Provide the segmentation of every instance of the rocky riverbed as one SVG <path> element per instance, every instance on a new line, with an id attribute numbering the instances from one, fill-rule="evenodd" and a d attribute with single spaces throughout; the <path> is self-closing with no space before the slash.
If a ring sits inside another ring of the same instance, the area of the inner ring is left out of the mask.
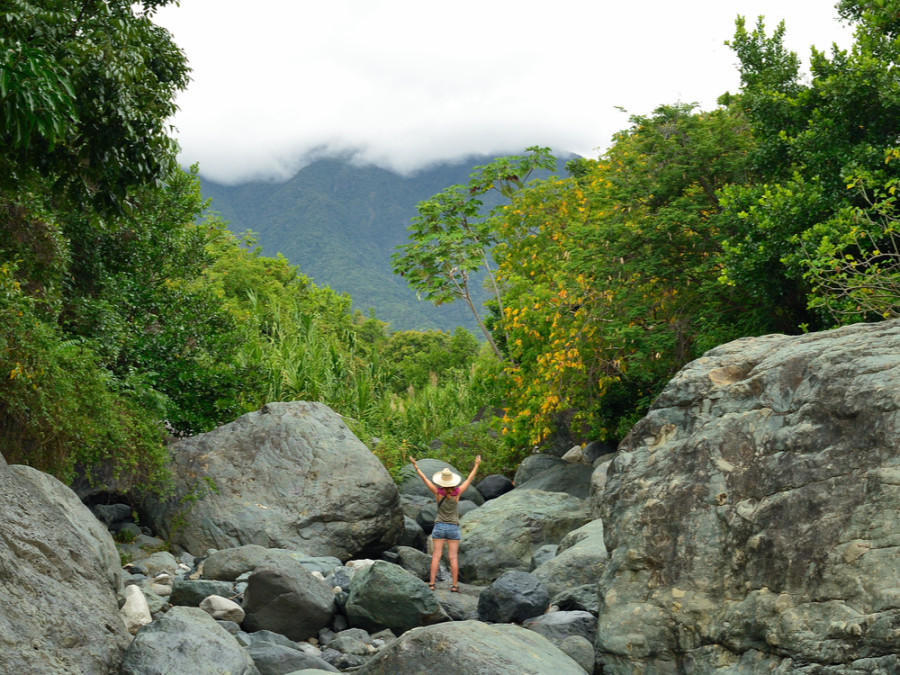
<path id="1" fill-rule="evenodd" d="M 30 467 L 0 465 L 0 672 L 81 673 L 425 673 L 438 669 L 466 673 L 819 673 L 900 673 L 900 331 L 896 320 L 795 337 L 777 335 L 741 340 L 715 349 L 680 371 L 613 455 L 597 444 L 528 457 L 513 481 L 488 475 L 467 492 L 462 512 L 461 593 L 451 593 L 445 577 L 434 592 L 426 586 L 434 502 L 411 474 L 398 486 L 332 410 L 313 402 L 272 403 L 212 432 L 171 444 L 176 490 L 167 500 L 137 501 L 132 495 L 71 489 Z M 446 465 L 428 458 L 419 462 L 426 474 Z"/>

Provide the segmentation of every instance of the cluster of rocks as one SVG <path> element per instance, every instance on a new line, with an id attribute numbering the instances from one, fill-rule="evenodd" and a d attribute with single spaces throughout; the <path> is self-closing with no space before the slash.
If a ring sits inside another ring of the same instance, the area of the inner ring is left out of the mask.
<path id="1" fill-rule="evenodd" d="M 427 587 L 434 500 L 410 469 L 398 485 L 330 409 L 311 403 L 274 403 L 208 434 L 179 440 L 171 445 L 175 488 L 167 498 L 87 509 L 76 494 L 50 477 L 23 466 L 0 466 L 0 671 L 13 672 L 95 673 L 423 673 L 441 669 L 477 673 L 799 673 L 810 675 L 900 672 L 900 519 L 900 322 L 886 322 L 797 337 L 771 336 L 737 341 L 711 351 L 679 372 L 613 455 L 599 444 L 532 455 L 520 465 L 513 481 L 489 475 L 468 491 L 461 507 L 460 593 L 450 593 L 445 569 L 435 592 Z M 447 466 L 436 460 L 419 460 L 426 475 Z M 110 531 L 131 542 L 116 549 Z M 79 497 L 95 504 L 101 495 L 84 493 Z M 133 558 L 123 569 L 120 552 Z"/>
<path id="2" fill-rule="evenodd" d="M 289 673 L 304 669 L 332 672 L 399 672 L 392 653 L 407 656 L 411 645 L 453 639 L 457 654 L 447 658 L 465 661 L 471 636 L 478 635 L 491 623 L 521 624 L 518 630 L 505 629 L 480 648 L 480 655 L 509 665 L 497 673 L 530 672 L 515 656 L 525 647 L 541 646 L 542 660 L 529 666 L 561 668 L 563 673 L 593 672 L 596 617 L 588 611 L 547 612 L 549 597 L 541 583 L 529 573 L 510 571 L 484 589 L 466 585 L 460 595 L 444 589 L 433 592 L 414 571 L 384 560 L 356 560 L 343 564 L 335 558 L 309 556 L 293 551 L 249 545 L 214 552 L 200 559 L 161 551 L 126 567 L 125 603 L 120 611 L 134 638 L 124 652 L 120 673 L 180 672 Z M 447 622 L 466 623 L 465 627 L 442 626 Z M 539 636 L 527 635 L 528 628 Z M 413 637 L 420 630 L 428 634 Z"/>
<path id="3" fill-rule="evenodd" d="M 236 639 L 229 643 L 228 672 L 245 672 L 247 658 L 261 673 L 287 673 L 305 668 L 334 672 L 399 672 L 391 654 L 409 658 L 410 645 L 428 645 L 455 635 L 456 653 L 447 655 L 448 663 L 476 659 L 507 664 L 496 673 L 542 672 L 542 668 L 562 668 L 561 672 L 594 673 L 597 601 L 593 587 L 572 590 L 573 580 L 557 585 L 552 561 L 571 558 L 580 548 L 596 567 L 606 557 L 601 526 L 589 522 L 589 503 L 568 491 L 588 493 L 593 469 L 583 464 L 577 482 L 561 473 L 571 460 L 535 454 L 520 467 L 516 477 L 526 487 L 514 489 L 514 481 L 498 475 L 488 476 L 464 493 L 460 510 L 473 539 L 516 541 L 528 530 L 528 550 L 535 549 L 537 555 L 509 565 L 512 554 L 499 545 L 485 546 L 480 565 L 473 551 L 465 560 L 477 574 L 463 575 L 462 593 L 450 593 L 446 560 L 442 567 L 436 592 L 427 587 L 431 557 L 429 535 L 435 514 L 435 499 L 409 466 L 398 490 L 403 522 L 396 544 L 373 559 L 312 555 L 298 550 L 249 544 L 209 551 L 199 558 L 184 550 L 177 558 L 165 550 L 140 559 L 140 550 L 164 545 L 142 531 L 131 544 L 119 547 L 139 559 L 125 566 L 123 618 L 135 638 L 126 651 L 121 668 L 126 673 L 170 672 L 201 663 L 205 653 L 221 667 L 224 651 L 222 628 Z M 124 507 L 93 507 L 112 531 L 132 530 Z M 485 623 L 517 625 L 503 629 L 475 652 L 470 650 L 474 635 L 483 642 Z M 521 663 L 522 649 L 541 647 L 541 662 Z M 427 457 L 418 461 L 424 472 L 436 472 L 448 464 Z M 185 640 L 195 645 L 217 645 L 199 655 L 184 646 Z M 478 536 L 476 510 L 492 528 Z M 423 629 L 432 635 L 414 639 L 406 634 Z M 532 480 L 553 491 L 527 488 Z M 533 520 L 521 521 L 526 509 Z M 465 626 L 440 626 L 451 621 Z M 343 541 L 335 550 L 348 550 Z M 594 457 L 600 464 L 610 457 Z M 424 664 L 431 658 L 419 653 Z"/>

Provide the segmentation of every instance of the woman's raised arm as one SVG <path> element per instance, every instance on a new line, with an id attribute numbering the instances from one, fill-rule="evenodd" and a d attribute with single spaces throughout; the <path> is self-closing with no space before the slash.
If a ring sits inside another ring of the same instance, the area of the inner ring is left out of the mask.
<path id="1" fill-rule="evenodd" d="M 469 475 L 465 481 L 460 485 L 459 493 L 461 496 L 469 486 L 477 472 L 479 466 L 481 462 L 481 456 L 477 455 L 472 469 Z"/>
<path id="2" fill-rule="evenodd" d="M 436 486 L 429 480 L 419 468 L 415 459 L 410 457 L 410 460 L 415 470 L 418 475 L 424 482 L 431 492 L 436 495 L 438 494 L 438 490 Z"/>

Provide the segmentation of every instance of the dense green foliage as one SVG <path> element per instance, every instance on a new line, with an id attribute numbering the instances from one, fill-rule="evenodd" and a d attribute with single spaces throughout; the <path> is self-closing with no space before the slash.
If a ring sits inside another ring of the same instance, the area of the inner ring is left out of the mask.
<path id="1" fill-rule="evenodd" d="M 78 201 L 92 201 L 101 206 L 123 206 L 129 200 L 128 187 L 141 183 L 158 183 L 175 167 L 174 142 L 168 135 L 167 118 L 175 112 L 174 95 L 187 84 L 187 61 L 166 30 L 151 22 L 153 11 L 170 0 L 156 0 L 134 3 L 125 0 L 43 1 L 5 0 L 0 3 L 0 164 L 0 180 L 20 186 L 37 174 L 52 181 L 53 188 Z"/>
<path id="2" fill-rule="evenodd" d="M 224 423 L 271 400 L 319 399 L 341 413 L 363 438 L 380 437 L 383 448 L 402 461 L 405 446 L 423 447 L 452 424 L 469 421 L 485 395 L 479 388 L 477 345 L 469 333 L 422 333 L 418 339 L 430 346 L 419 365 L 409 358 L 410 335 L 387 336 L 383 322 L 350 312 L 351 298 L 316 286 L 281 256 L 264 257 L 251 237 L 235 237 L 220 220 L 205 217 L 196 168 L 187 174 L 176 167 L 174 143 L 167 133 L 166 120 L 174 110 L 173 95 L 186 84 L 187 66 L 183 54 L 151 19 L 154 8 L 165 2 L 6 2 L 0 15 L 0 115 L 0 317 L 0 420 L 0 441 L 6 461 L 27 463 L 69 480 L 79 473 L 137 487 L 162 489 L 166 476 L 165 432 L 197 433 Z"/>
<path id="3" fill-rule="evenodd" d="M 752 30 L 739 19 L 731 45 L 738 58 L 743 85 L 710 112 L 686 104 L 662 105 L 648 115 L 636 115 L 601 157 L 570 162 L 568 177 L 529 180 L 532 171 L 556 166 L 544 148 L 477 166 L 467 184 L 456 182 L 423 201 L 393 262 L 419 292 L 435 302 L 475 297 L 471 274 L 481 265 L 493 296 L 481 321 L 491 347 L 464 331 L 394 331 L 374 315 L 353 310 L 351 297 L 315 284 L 283 255 L 265 256 L 251 233 L 239 236 L 207 212 L 196 170 L 179 170 L 165 123 L 189 72 L 183 54 L 150 19 L 160 1 L 130 2 L 0 1 L 0 444 L 6 461 L 28 463 L 66 479 L 84 473 L 146 488 L 163 489 L 166 477 L 165 431 L 202 432 L 273 400 L 318 400 L 334 408 L 395 474 L 410 454 L 438 456 L 464 468 L 480 452 L 487 472 L 512 473 L 523 454 L 560 430 L 582 439 L 620 440 L 678 368 L 715 345 L 742 336 L 825 328 L 848 322 L 900 316 L 900 256 L 896 194 L 900 179 L 900 103 L 898 2 L 841 0 L 838 12 L 858 26 L 852 49 L 813 52 L 809 79 L 802 78 L 797 57 L 783 47 L 784 26 L 768 35 L 761 20 Z M 339 208 L 333 202 L 302 198 L 310 213 Z"/>
<path id="4" fill-rule="evenodd" d="M 896 316 L 900 307 L 896 196 L 900 130 L 897 1 L 841 1 L 840 16 L 857 22 L 856 39 L 850 51 L 812 52 L 810 77 L 803 79 L 798 57 L 783 46 L 784 25 L 767 35 L 762 18 L 751 31 L 740 17 L 731 46 L 738 58 L 742 90 L 722 96 L 719 108 L 707 113 L 688 105 L 661 106 L 651 116 L 634 116 L 630 128 L 616 135 L 610 148 L 599 159 L 571 162 L 569 178 L 539 182 L 517 192 L 494 229 L 500 296 L 493 334 L 504 355 L 500 388 L 506 412 L 503 428 L 511 445 L 521 447 L 548 439 L 564 419 L 576 438 L 620 440 L 676 370 L 714 345 L 742 336 L 827 328 L 846 322 Z M 421 238 L 420 227 L 413 222 L 410 247 Z"/>

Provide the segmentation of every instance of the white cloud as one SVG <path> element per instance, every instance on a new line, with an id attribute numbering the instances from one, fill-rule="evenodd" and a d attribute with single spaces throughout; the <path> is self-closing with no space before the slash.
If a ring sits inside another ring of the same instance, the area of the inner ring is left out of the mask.
<path id="1" fill-rule="evenodd" d="M 788 45 L 805 58 L 812 44 L 825 49 L 834 39 L 847 47 L 850 31 L 836 21 L 832 0 L 779 1 L 773 0 L 646 0 L 641 4 L 606 0 L 559 0 L 551 4 L 529 0 L 458 0 L 451 5 L 407 0 L 330 0 L 326 2 L 183 0 L 180 6 L 164 7 L 156 16 L 186 51 L 193 70 L 193 83 L 178 99 L 180 110 L 174 119 L 184 164 L 199 162 L 203 175 L 226 183 L 257 177 L 287 178 L 313 153 L 351 151 L 362 160 L 407 172 L 434 161 L 481 153 L 517 152 L 534 143 L 593 156 L 628 119 L 616 106 L 641 115 L 664 103 L 697 102 L 704 108 L 714 107 L 718 95 L 739 85 L 734 56 L 723 43 L 733 35 L 735 17 L 766 15 L 769 28 L 786 18 Z"/>

